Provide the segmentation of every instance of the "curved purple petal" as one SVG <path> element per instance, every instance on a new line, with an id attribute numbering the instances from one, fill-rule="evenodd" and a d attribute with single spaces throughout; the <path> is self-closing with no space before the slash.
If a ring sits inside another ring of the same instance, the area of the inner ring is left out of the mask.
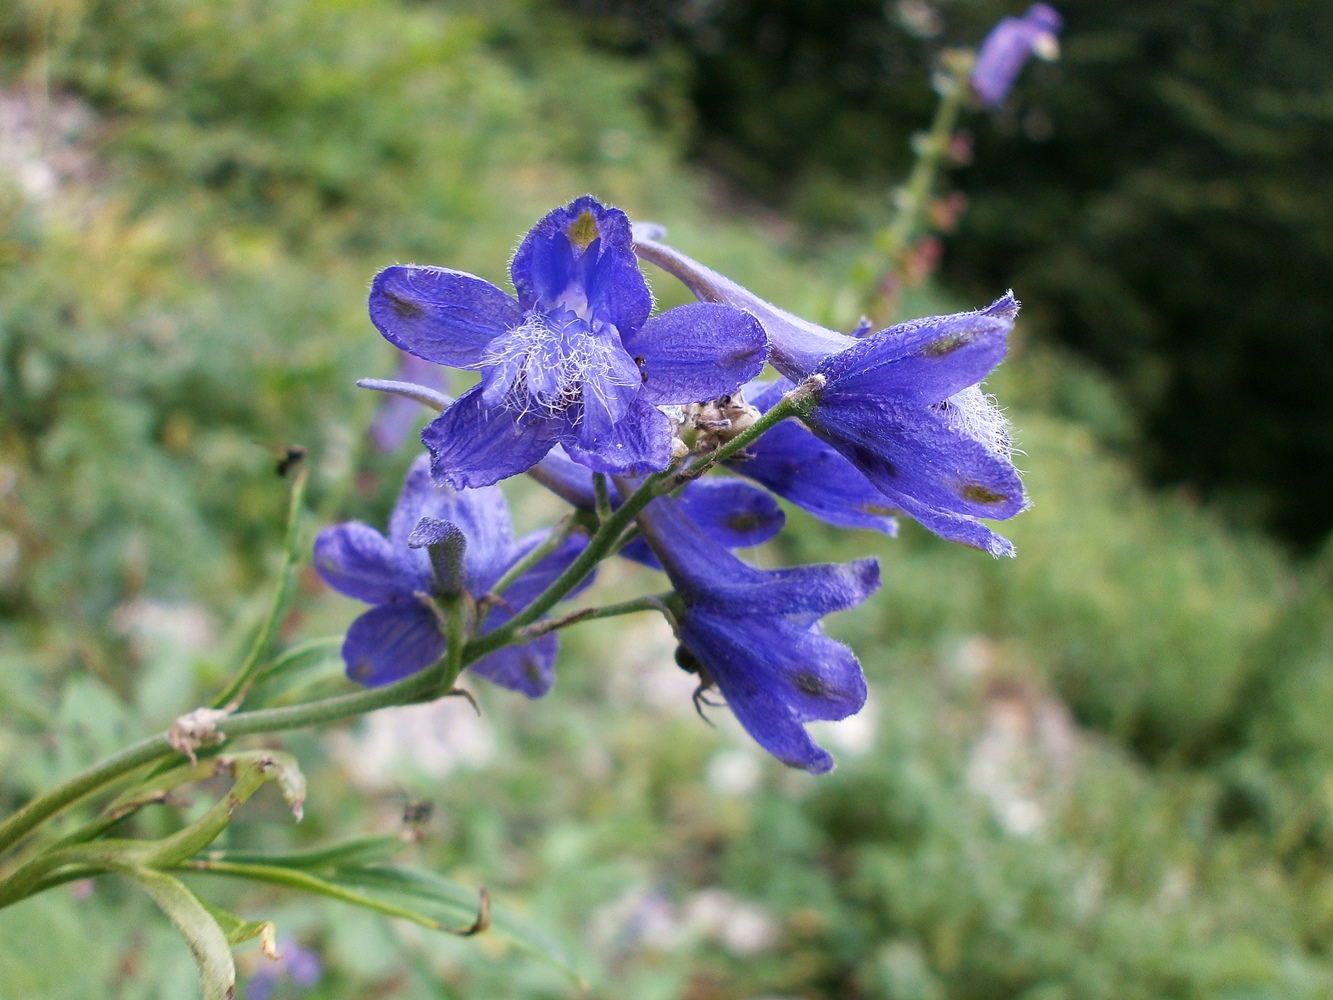
<path id="1" fill-rule="evenodd" d="M 643 392 L 650 401 L 659 404 L 679 404 L 710 400 L 733 392 L 760 373 L 765 363 L 767 340 L 762 326 L 751 315 L 730 306 L 701 302 L 676 307 L 649 319 L 640 330 L 622 337 L 625 349 L 640 365 Z"/>
<path id="2" fill-rule="evenodd" d="M 679 502 L 665 496 L 652 501 L 639 519 L 641 530 L 680 594 L 690 604 L 713 609 L 725 608 L 731 616 L 777 616 L 830 612 L 856 606 L 879 586 L 878 564 L 873 558 L 850 563 L 805 566 L 773 571 L 755 569 L 735 557 L 684 515 Z"/>
<path id="3" fill-rule="evenodd" d="M 558 650 L 557 635 L 547 634 L 527 643 L 503 648 L 486 656 L 469 666 L 468 670 L 502 687 L 517 691 L 534 700 L 550 691 L 554 679 L 553 670 Z"/>
<path id="4" fill-rule="evenodd" d="M 587 546 L 588 538 L 580 533 L 568 537 L 553 551 L 545 556 L 513 582 L 503 595 L 505 604 L 515 612 L 525 608 L 550 585 L 574 562 Z M 519 540 L 514 546 L 502 572 L 524 557 L 550 534 L 550 529 L 540 529 Z M 567 594 L 565 599 L 572 598 L 592 584 L 594 574 L 591 572 Z M 497 573 L 491 581 L 492 586 L 501 574 Z"/>
<path id="5" fill-rule="evenodd" d="M 544 456 L 555 442 L 561 428 L 559 420 L 541 415 L 485 406 L 481 399 L 481 386 L 471 389 L 423 430 L 421 439 L 431 453 L 431 474 L 434 479 L 459 489 L 484 487 L 527 470 Z"/>
<path id="6" fill-rule="evenodd" d="M 803 379 L 828 357 L 855 344 L 855 339 L 819 326 L 781 309 L 670 246 L 645 238 L 636 244 L 635 249 L 639 257 L 659 266 L 680 280 L 702 301 L 727 304 L 745 310 L 760 321 L 767 335 L 770 349 L 769 362 L 785 377 L 797 381 Z"/>
<path id="7" fill-rule="evenodd" d="M 780 532 L 786 517 L 776 502 L 766 493 L 737 479 L 700 479 L 687 485 L 677 500 L 682 511 L 710 538 L 727 549 L 746 548 L 764 543 Z M 644 539 L 639 536 L 620 550 L 619 555 L 653 569 L 662 570 L 661 564 Z"/>
<path id="8" fill-rule="evenodd" d="M 315 569 L 327 584 L 344 595 L 372 604 L 383 604 L 401 597 L 410 597 L 413 591 L 429 584 L 429 566 L 425 566 L 426 576 L 422 578 L 419 565 L 406 552 L 395 548 L 381 533 L 361 522 L 346 522 L 323 529 L 315 539 L 313 559 Z"/>
<path id="9" fill-rule="evenodd" d="M 1015 549 L 1011 541 L 995 532 L 975 518 L 931 507 L 907 496 L 900 496 L 896 501 L 902 508 L 904 513 L 938 536 L 947 540 L 961 543 L 988 553 L 996 557 L 1014 557 Z"/>
<path id="10" fill-rule="evenodd" d="M 848 406 L 888 399 L 903 403 L 933 404 L 983 380 L 1004 357 L 1012 321 L 980 311 L 915 320 L 882 330 L 822 363 L 817 371 L 829 380 L 819 403 L 823 407 L 843 400 Z"/>
<path id="11" fill-rule="evenodd" d="M 342 649 L 348 678 L 368 686 L 379 686 L 395 681 L 429 667 L 443 656 L 446 646 L 445 639 L 432 612 L 419 600 L 409 599 L 375 607 L 358 617 L 349 628 Z"/>
<path id="12" fill-rule="evenodd" d="M 601 429 L 599 433 L 593 433 L 591 428 L 582 424 L 566 428 L 561 435 L 560 442 L 571 459 L 595 471 L 619 475 L 642 475 L 664 469 L 670 463 L 672 430 L 669 419 L 641 396 L 637 396 L 622 419 L 612 427 Z"/>
<path id="13" fill-rule="evenodd" d="M 565 207 L 556 209 L 539 221 L 523 240 L 511 265 L 511 276 L 523 308 L 566 308 L 586 318 L 614 324 L 622 334 L 639 328 L 651 312 L 652 298 L 632 250 L 630 222 L 624 212 L 601 205 L 595 198 L 584 195 Z"/>
<path id="14" fill-rule="evenodd" d="M 764 492 L 736 479 L 712 478 L 696 480 L 683 490 L 678 500 L 681 510 L 714 540 L 729 549 L 750 547 L 764 543 L 779 533 L 785 522 L 785 516 L 776 502 Z"/>
<path id="15" fill-rule="evenodd" d="M 820 404 L 806 420 L 814 431 L 844 455 L 897 506 L 906 510 L 901 498 L 908 497 L 924 506 L 974 517 L 1005 519 L 1023 510 L 1027 501 L 1019 475 L 1007 456 L 996 452 L 991 443 L 962 433 L 947 417 L 930 408 L 901 408 L 890 403 L 846 405 L 835 399 L 831 405 Z"/>
<path id="16" fill-rule="evenodd" d="M 691 599 L 695 607 L 722 611 L 731 617 L 756 616 L 790 616 L 804 620 L 804 616 L 817 616 L 857 606 L 881 585 L 877 559 L 867 558 L 849 563 L 808 565 L 764 572 L 743 565 L 748 573 L 721 571 L 711 580 L 707 591 L 696 592 Z"/>
<path id="17" fill-rule="evenodd" d="M 588 510 L 594 509 L 596 501 L 591 470 L 569 458 L 562 446 L 556 445 L 543 459 L 527 471 L 529 475 L 555 494 L 576 507 Z"/>
<path id="18" fill-rule="evenodd" d="M 797 422 L 789 420 L 777 425 L 726 463 L 729 469 L 759 483 L 827 523 L 842 527 L 875 530 L 894 536 L 898 525 L 892 516 L 896 511 L 881 492 L 844 457 Z"/>
<path id="19" fill-rule="evenodd" d="M 491 339 L 523 321 L 522 310 L 512 297 L 483 279 L 467 273 L 443 268 L 399 264 L 382 270 L 373 281 L 369 301 L 370 319 L 383 335 L 397 347 L 428 361 L 457 368 L 477 369 Z"/>
<path id="20" fill-rule="evenodd" d="M 738 720 L 757 742 L 785 764 L 821 774 L 832 769 L 833 758 L 810 738 L 802 724 L 815 719 L 838 720 L 858 712 L 866 699 L 866 684 L 857 659 L 848 648 L 812 630 L 803 630 L 780 621 L 733 619 L 702 613 L 688 615 L 681 629 L 681 642 L 704 664 Z"/>

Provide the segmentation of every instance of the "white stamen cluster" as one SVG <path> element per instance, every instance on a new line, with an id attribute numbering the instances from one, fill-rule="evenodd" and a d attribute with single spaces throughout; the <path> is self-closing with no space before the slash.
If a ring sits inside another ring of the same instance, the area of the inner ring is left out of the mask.
<path id="1" fill-rule="evenodd" d="M 584 319 L 567 312 L 558 318 L 536 310 L 526 316 L 524 323 L 492 341 L 482 359 L 482 370 L 494 369 L 498 383 L 504 386 L 504 405 L 524 415 L 536 412 L 549 418 L 591 401 L 607 407 L 611 387 L 633 385 L 639 378 L 638 372 L 620 372 L 612 365 L 613 351 L 622 351 L 614 325 L 602 324 L 596 333 Z M 572 415 L 575 425 L 582 420 L 582 405 Z"/>

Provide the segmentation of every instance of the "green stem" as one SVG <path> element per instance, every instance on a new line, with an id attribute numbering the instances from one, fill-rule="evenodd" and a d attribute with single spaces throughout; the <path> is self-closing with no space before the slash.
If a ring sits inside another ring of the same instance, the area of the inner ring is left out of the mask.
<path id="1" fill-rule="evenodd" d="M 599 523 L 603 522 L 609 518 L 612 512 L 612 505 L 607 483 L 607 477 L 605 473 L 597 472 L 593 474 L 593 484 L 595 499 L 595 508 Z"/>
<path id="2" fill-rule="evenodd" d="M 304 466 L 297 470 L 290 494 L 282 561 L 277 584 L 268 612 L 241 668 L 226 688 L 215 697 L 210 708 L 238 707 L 254 676 L 264 663 L 291 600 L 294 588 L 295 569 L 300 559 L 300 540 L 301 516 L 308 471 Z"/>
<path id="3" fill-rule="evenodd" d="M 572 514 L 567 516 L 548 534 L 546 538 L 510 567 L 490 589 L 491 594 L 500 595 L 520 577 L 557 549 L 577 530 L 583 526 L 577 514 Z"/>
<path id="4" fill-rule="evenodd" d="M 676 490 L 714 465 L 736 453 L 786 417 L 805 415 L 817 400 L 823 379 L 814 375 L 786 395 L 747 430 L 711 454 L 703 456 L 682 471 L 658 473 L 648 477 L 599 528 L 577 559 L 531 604 L 502 627 L 473 640 L 462 647 L 459 663 L 462 668 L 512 642 L 516 633 L 534 623 L 577 586 L 616 545 L 642 509 L 657 496 Z M 383 687 L 365 689 L 312 702 L 237 713 L 224 719 L 218 727 L 228 737 L 284 731 L 344 720 L 387 707 L 413 703 L 438 695 L 450 667 L 443 662 Z M 179 753 L 160 732 L 123 750 L 38 796 L 0 824 L 0 854 L 7 850 L 35 828 L 63 810 L 139 768 Z"/>
<path id="5" fill-rule="evenodd" d="M 895 212 L 891 223 L 876 240 L 877 256 L 886 263 L 871 273 L 896 272 L 901 269 L 903 256 L 911 239 L 916 235 L 941 165 L 947 156 L 952 136 L 967 92 L 968 62 L 961 54 L 946 53 L 938 84 L 940 98 L 933 121 L 927 133 L 913 138 L 916 161 L 906 183 L 895 192 Z M 870 293 L 872 316 L 885 304 L 881 293 L 874 289 Z"/>
<path id="6" fill-rule="evenodd" d="M 657 594 L 602 606 L 580 609 L 559 617 L 543 620 L 518 631 L 514 637 L 515 644 L 527 642 L 546 634 L 586 621 L 619 616 L 646 611 L 656 611 L 665 614 L 666 610 L 663 602 L 668 594 Z"/>
<path id="7" fill-rule="evenodd" d="M 126 748 L 32 800 L 0 824 L 0 854 L 5 851 L 42 822 L 73 804 L 139 768 L 165 757 L 177 753 L 167 741 L 165 733 L 159 733 Z"/>
<path id="8" fill-rule="evenodd" d="M 444 664 L 437 665 L 386 686 L 361 690 L 309 703 L 240 713 L 227 717 L 219 727 L 229 738 L 256 733 L 281 731 L 338 721 L 390 706 L 412 703 L 437 690 L 444 673 Z M 43 822 L 86 797 L 145 765 L 180 754 L 167 740 L 166 733 L 159 733 L 128 747 L 32 800 L 0 824 L 0 852 L 5 851 Z"/>

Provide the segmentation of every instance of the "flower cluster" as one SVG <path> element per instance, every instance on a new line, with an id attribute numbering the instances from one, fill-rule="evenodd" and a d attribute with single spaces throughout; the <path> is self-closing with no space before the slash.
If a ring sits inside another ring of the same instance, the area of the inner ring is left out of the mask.
<path id="1" fill-rule="evenodd" d="M 552 683 L 557 630 L 580 619 L 654 608 L 668 617 L 679 643 L 677 662 L 698 677 L 697 704 L 717 693 L 756 742 L 788 765 L 823 773 L 834 762 L 806 733 L 806 722 L 847 718 L 865 703 L 866 682 L 852 650 L 822 634 L 820 618 L 863 602 L 879 583 L 875 560 L 777 570 L 756 570 L 730 552 L 771 538 L 784 524 L 775 494 L 829 524 L 894 534 L 901 514 L 941 536 L 1002 556 L 1014 549 L 981 520 L 1010 518 L 1026 505 L 1001 415 L 979 384 L 1003 356 L 1018 303 L 1008 294 L 985 309 L 899 324 L 869 335 L 848 336 L 802 321 L 632 226 L 625 214 L 586 196 L 545 216 L 524 239 L 511 264 L 514 296 L 475 275 L 443 268 L 406 265 L 387 268 L 372 283 L 369 314 L 382 335 L 412 359 L 401 373 L 429 384 L 367 383 L 439 410 L 421 436 L 428 452 L 412 466 L 386 535 L 358 522 L 330 527 L 316 541 L 316 568 L 331 586 L 372 606 L 350 628 L 343 651 L 350 677 L 374 686 L 435 669 L 448 685 L 462 667 L 533 697 Z M 556 604 L 580 591 L 599 561 L 618 554 L 664 572 L 672 589 L 653 598 L 550 616 Z M 570 514 L 556 527 L 515 541 L 497 482 L 524 472 L 570 504 Z M 639 258 L 655 263 L 682 281 L 700 301 L 655 314 Z M 422 363 L 477 372 L 480 380 L 455 400 L 441 394 L 442 377 L 422 378 Z M 777 375 L 759 380 L 767 363 Z"/>

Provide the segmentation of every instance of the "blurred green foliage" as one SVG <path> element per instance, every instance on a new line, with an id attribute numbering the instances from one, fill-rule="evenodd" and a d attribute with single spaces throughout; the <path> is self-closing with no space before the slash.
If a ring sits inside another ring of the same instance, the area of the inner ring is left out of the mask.
<path id="1" fill-rule="evenodd" d="M 1115 378 L 1144 432 L 1136 457 L 1157 481 L 1192 484 L 1248 525 L 1264 525 L 1309 552 L 1329 536 L 1333 521 L 1325 499 L 1333 485 L 1333 352 L 1329 350 L 1333 299 L 1333 135 L 1329 51 L 1333 44 L 1333 7 L 1322 0 L 1187 2 L 1061 0 L 1066 25 L 1059 63 L 1030 65 L 1005 109 L 971 122 L 975 158 L 954 177 L 970 201 L 945 257 L 945 277 L 978 298 L 1006 285 L 1040 307 L 1043 332 L 1095 361 Z M 658 60 L 695 111 L 692 151 L 742 191 L 820 228 L 831 224 L 869 233 L 891 208 L 884 191 L 906 174 L 911 136 L 930 115 L 929 66 L 944 45 L 976 46 L 996 20 L 1027 5 L 1006 0 L 841 0 L 835 4 L 800 0 L 567 0 L 601 46 Z"/>
<path id="2" fill-rule="evenodd" d="M 835 532 L 797 513 L 762 565 L 880 555 L 884 590 L 830 627 L 861 653 L 873 698 L 861 722 L 821 730 L 842 764 L 828 779 L 788 772 L 761 755 L 723 711 L 701 724 L 660 622 L 597 622 L 569 633 L 555 693 L 537 704 L 484 688 L 480 723 L 460 701 L 330 733 L 284 735 L 311 782 L 306 821 L 294 830 L 278 796 L 260 792 L 228 832 L 230 847 L 276 849 L 398 827 L 408 800 L 435 802 L 418 862 L 492 892 L 562 938 L 598 998 L 838 997 L 892 1000 L 1318 998 L 1333 992 L 1333 806 L 1327 777 L 1333 760 L 1333 562 L 1294 565 L 1268 542 L 1232 531 L 1185 496 L 1148 492 L 1119 454 L 1134 439 L 1128 404 L 1086 364 L 1023 337 L 990 386 L 1011 409 L 1035 507 L 1011 524 L 1020 558 L 999 564 L 905 525 L 901 539 Z M 0 59 L 10 170 L 0 182 L 0 810 L 201 702 L 262 611 L 287 493 L 273 466 L 286 443 L 308 445 L 317 515 L 381 522 L 411 450 L 385 457 L 368 450 L 363 430 L 376 402 L 352 391 L 355 377 L 390 373 L 395 359 L 363 317 L 368 276 L 394 259 L 446 263 L 501 280 L 512 244 L 538 214 L 584 189 L 667 224 L 682 247 L 794 311 L 846 328 L 857 300 L 843 282 L 856 245 L 831 241 L 814 253 L 788 247 L 782 220 L 732 220 L 677 163 L 688 117 L 678 104 L 659 107 L 676 125 L 659 131 L 638 102 L 669 70 L 593 51 L 564 12 L 539 5 L 287 0 L 233 4 L 151 0 L 138 3 L 19 3 L 0 10 Z M 195 975 L 186 948 L 131 888 L 110 878 L 0 912 L 0 997 L 190 997 Z M 489 939 L 443 942 L 330 903 L 198 881 L 199 891 L 245 917 L 266 917 L 322 954 L 327 975 L 308 997 L 570 996 L 566 980 Z M 289 639 L 340 631 L 355 610 L 306 577 Z M 512 500 L 525 526 L 557 509 L 548 496 L 516 484 Z M 170 805 L 135 818 L 137 835 L 162 835 L 191 807 Z M 655 585 L 638 570 L 607 568 L 600 594 Z M 304 678 L 332 689 L 342 683 L 338 660 L 322 659 Z M 904 305 L 913 314 L 951 307 L 929 290 Z M 664 301 L 685 295 L 654 275 Z"/>

